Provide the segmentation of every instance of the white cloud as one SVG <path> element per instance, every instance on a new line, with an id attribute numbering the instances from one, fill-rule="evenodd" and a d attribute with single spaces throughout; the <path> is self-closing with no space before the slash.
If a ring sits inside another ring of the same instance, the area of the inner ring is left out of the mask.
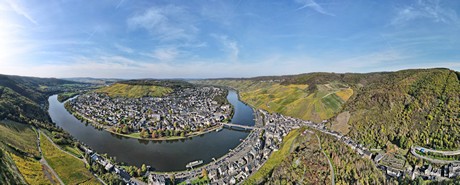
<path id="1" fill-rule="evenodd" d="M 398 9 L 396 15 L 391 22 L 391 24 L 396 25 L 406 23 L 406 22 L 418 19 L 427 19 L 431 20 L 435 22 L 440 22 L 449 24 L 458 22 L 458 18 L 457 14 L 455 10 L 448 7 L 443 7 L 439 0 L 418 0 L 415 4 Z"/>
<path id="2" fill-rule="evenodd" d="M 211 35 L 215 38 L 223 45 L 223 51 L 227 53 L 230 60 L 233 61 L 237 61 L 239 57 L 239 54 L 240 50 L 238 44 L 238 42 L 232 39 L 231 39 L 226 35 L 219 35 L 213 34 L 215 35 Z"/>
<path id="3" fill-rule="evenodd" d="M 294 0 L 298 3 L 303 5 L 296 10 L 301 10 L 307 8 L 309 8 L 317 12 L 322 14 L 332 16 L 336 16 L 333 14 L 328 12 L 320 5 L 313 0 Z"/>
<path id="4" fill-rule="evenodd" d="M 192 15 L 185 9 L 178 6 L 170 5 L 163 7 L 152 7 L 148 9 L 144 12 L 128 19 L 128 26 L 133 29 L 143 28 L 149 31 L 156 39 L 164 41 L 181 40 L 191 40 L 198 31 L 198 28 L 194 24 L 194 20 Z"/>
<path id="5" fill-rule="evenodd" d="M 349 58 L 336 62 L 335 66 L 346 69 L 352 71 L 362 71 L 368 69 L 376 69 L 383 66 L 392 66 L 404 63 L 404 61 L 413 57 L 415 57 L 402 52 L 396 51 L 390 48 L 391 49 L 371 53 L 357 56 Z"/>
<path id="6" fill-rule="evenodd" d="M 134 52 L 134 51 L 133 49 L 119 44 L 115 44 L 114 47 L 121 51 L 126 53 L 130 53 L 130 54 Z"/>
<path id="7" fill-rule="evenodd" d="M 151 55 L 148 56 L 150 56 L 157 59 L 161 61 L 171 61 L 175 59 L 179 54 L 179 52 L 176 48 L 172 47 L 169 47 L 165 48 L 161 48 L 155 49 Z"/>
<path id="8" fill-rule="evenodd" d="M 26 9 L 19 4 L 18 5 L 18 1 L 7 0 L 7 2 L 14 11 L 18 14 L 24 17 L 31 22 L 36 25 L 38 25 L 38 22 L 32 17 L 30 15 L 26 10 Z"/>
<path id="9" fill-rule="evenodd" d="M 0 11 L 0 62 L 1 66 L 0 68 L 4 68 L 8 65 L 12 65 L 18 61 L 17 57 L 25 56 L 38 46 L 34 43 L 29 42 L 20 36 L 24 34 L 25 27 L 19 24 L 12 19 L 8 13 L 9 12 Z M 10 9 L 9 5 L 7 9 Z"/>
<path id="10" fill-rule="evenodd" d="M 456 70 L 460 69 L 460 62 L 439 62 L 413 63 L 403 62 L 411 56 L 405 56 L 401 53 L 384 52 L 354 57 L 341 61 L 328 63 L 330 65 L 324 65 L 323 60 L 316 59 L 306 56 L 285 56 L 278 54 L 271 54 L 267 57 L 255 59 L 251 61 L 243 61 L 231 63 L 227 62 L 218 62 L 204 59 L 198 60 L 188 59 L 187 62 L 151 62 L 147 60 L 135 60 L 119 56 L 113 56 L 109 54 L 103 55 L 96 55 L 92 57 L 81 56 L 68 59 L 63 63 L 50 63 L 25 67 L 20 64 L 13 64 L 0 68 L 0 73 L 44 77 L 79 77 L 86 76 L 90 77 L 111 78 L 209 78 L 232 77 L 248 77 L 272 75 L 277 75 L 296 74 L 321 71 L 326 72 L 367 72 L 372 71 L 395 70 L 410 68 L 433 67 L 447 67 Z"/>

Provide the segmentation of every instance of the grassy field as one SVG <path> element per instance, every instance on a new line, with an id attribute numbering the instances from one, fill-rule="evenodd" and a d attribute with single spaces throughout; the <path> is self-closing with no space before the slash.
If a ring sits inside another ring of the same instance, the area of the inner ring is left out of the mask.
<path id="1" fill-rule="evenodd" d="M 198 177 L 193 179 L 190 182 L 191 185 L 198 185 L 205 184 L 209 184 L 209 182 L 210 182 L 208 178 Z M 188 184 L 187 181 L 184 181 L 178 184 L 179 185 L 186 185 Z"/>
<path id="2" fill-rule="evenodd" d="M 296 84 L 282 85 L 276 82 L 264 82 L 249 80 L 209 80 L 207 81 L 200 81 L 200 83 L 232 87 L 239 91 L 241 99 L 252 106 L 257 108 L 266 110 L 270 112 L 275 112 L 290 116 L 307 120 L 312 120 L 318 122 L 330 118 L 340 111 L 342 104 L 348 100 L 353 93 L 352 88 L 345 88 L 344 85 L 337 83 L 331 83 L 319 85 L 316 85 L 316 90 L 311 91 L 308 84 Z"/>
<path id="3" fill-rule="evenodd" d="M 171 88 L 151 85 L 133 85 L 117 83 L 116 84 L 98 89 L 96 92 L 105 93 L 112 97 L 124 97 L 131 98 L 152 97 L 160 97 L 170 93 L 174 91 Z"/>
<path id="4" fill-rule="evenodd" d="M 72 154 L 77 157 L 82 158 L 84 157 L 84 155 L 80 150 L 75 147 L 66 145 L 63 149 L 68 152 Z"/>
<path id="5" fill-rule="evenodd" d="M 249 177 L 243 184 L 260 184 L 265 178 L 269 177 L 273 169 L 281 163 L 290 153 L 295 140 L 302 133 L 303 129 L 295 129 L 297 130 L 292 130 L 288 135 L 283 138 L 283 142 L 279 150 L 272 153 L 269 158 L 263 166 L 254 174 Z"/>
<path id="6" fill-rule="evenodd" d="M 41 146 L 44 156 L 48 163 L 56 172 L 65 184 L 75 184 L 86 183 L 99 184 L 95 178 L 85 167 L 84 162 L 70 155 L 65 153 L 55 146 L 42 134 L 40 137 Z"/>
<path id="7" fill-rule="evenodd" d="M 59 102 L 63 102 L 70 98 L 74 97 L 74 96 L 78 95 L 78 92 L 66 92 L 58 94 L 58 97 L 57 98 Z"/>
<path id="8" fill-rule="evenodd" d="M 21 157 L 10 153 L 10 155 L 14 161 L 19 171 L 25 179 L 28 184 L 51 184 L 51 183 L 45 175 L 42 166 L 39 161 L 36 160 L 32 158 L 26 157 Z"/>
<path id="9" fill-rule="evenodd" d="M 23 152 L 30 154 L 34 156 L 40 156 L 39 153 L 37 143 L 37 135 L 33 129 L 28 125 L 15 122 L 7 120 L 2 120 L 0 123 L 0 140 L 3 143 L 13 147 Z"/>

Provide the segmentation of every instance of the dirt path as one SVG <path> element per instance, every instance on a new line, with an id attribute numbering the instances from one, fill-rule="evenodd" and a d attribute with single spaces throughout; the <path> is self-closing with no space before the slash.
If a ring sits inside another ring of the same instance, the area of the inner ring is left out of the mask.
<path id="1" fill-rule="evenodd" d="M 48 169 L 49 170 L 45 170 L 45 174 L 49 174 L 46 172 L 51 172 L 54 177 L 56 177 L 56 178 L 59 182 L 62 185 L 64 185 L 63 181 L 60 178 L 54 170 L 52 169 L 42 155 L 42 160 L 41 158 L 40 162 L 44 167 Z M 49 181 L 53 181 L 54 182 L 53 178 L 47 177 L 51 180 Z"/>
<path id="2" fill-rule="evenodd" d="M 64 150 L 59 146 L 52 141 L 46 134 L 42 135 L 49 140 L 54 146 L 63 152 L 83 162 L 86 164 L 87 164 L 87 161 L 78 157 L 77 157 L 74 155 Z"/>
<path id="3" fill-rule="evenodd" d="M 79 158 L 72 154 L 66 151 L 61 148 L 56 144 L 45 134 L 44 133 L 45 138 L 46 138 L 56 147 L 63 152 L 83 162 L 86 164 L 88 164 L 86 160 L 84 159 Z M 93 174 L 94 177 L 100 182 L 105 185 L 107 184 L 101 179 L 97 176 Z M 44 159 L 43 156 L 42 159 Z M 40 152 L 41 154 L 41 149 Z M 62 182 L 60 179 L 59 180 Z M 49 168 L 49 165 L 48 166 Z M 54 170 L 53 171 L 54 173 Z"/>
<path id="4" fill-rule="evenodd" d="M 320 149 L 326 158 L 327 158 L 331 172 L 331 177 L 332 175 L 331 179 L 332 185 L 335 185 L 335 175 L 333 167 L 331 162 L 329 158 L 322 148 L 321 143 L 321 141 L 318 135 L 315 132 L 315 136 L 317 137 L 319 143 Z"/>
<path id="5" fill-rule="evenodd" d="M 40 137 L 41 131 L 37 130 L 38 135 L 37 140 L 39 151 L 41 156 L 41 160 L 39 162 L 42 164 L 43 170 L 48 179 L 54 184 L 56 184 L 55 179 L 52 177 L 50 176 L 53 175 L 59 182 L 59 184 L 64 185 L 63 181 L 60 178 L 54 170 L 54 169 L 50 167 L 50 166 L 47 162 L 42 153 L 40 142 Z M 51 172 L 52 174 L 49 173 Z"/>

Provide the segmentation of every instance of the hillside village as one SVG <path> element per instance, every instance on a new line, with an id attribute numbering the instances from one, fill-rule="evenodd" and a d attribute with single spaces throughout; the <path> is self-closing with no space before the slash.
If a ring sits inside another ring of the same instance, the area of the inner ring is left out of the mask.
<path id="1" fill-rule="evenodd" d="M 256 123 L 251 132 L 240 144 L 225 155 L 205 165 L 195 168 L 190 166 L 190 170 L 173 174 L 158 173 L 153 171 L 145 173 L 148 178 L 148 184 L 164 185 L 170 182 L 172 176 L 176 180 L 188 183 L 202 175 L 203 169 L 207 172 L 209 180 L 213 184 L 240 184 L 260 169 L 265 163 L 273 152 L 279 150 L 285 136 L 293 129 L 297 129 L 305 126 L 323 133 L 333 136 L 338 140 L 346 144 L 358 154 L 364 158 L 372 159 L 377 167 L 383 171 L 389 177 L 393 177 L 398 178 L 407 175 L 413 179 L 417 177 L 421 177 L 425 179 L 435 179 L 440 180 L 460 176 L 460 166 L 455 163 L 445 165 L 440 168 L 436 168 L 431 166 L 426 166 L 416 169 L 395 169 L 391 166 L 378 163 L 385 158 L 385 155 L 372 153 L 368 149 L 352 140 L 351 138 L 344 136 L 337 132 L 328 130 L 323 123 L 315 123 L 286 116 L 279 114 L 271 114 L 262 110 L 255 111 Z M 105 167 L 107 171 L 113 171 L 119 175 L 127 184 L 139 184 L 134 182 L 136 179 L 129 176 L 126 172 L 86 147 L 83 147 L 86 154 L 91 155 L 92 160 L 99 163 Z M 305 132 L 312 132 L 307 130 Z"/>
<path id="2" fill-rule="evenodd" d="M 225 100 L 226 90 L 214 87 L 190 87 L 186 88 L 181 88 L 164 97 L 151 97 L 135 98 L 111 97 L 106 94 L 94 92 L 82 95 L 68 102 L 66 107 L 78 117 L 116 133 L 127 134 L 139 133 L 141 138 L 150 138 L 154 139 L 177 136 L 184 137 L 212 130 L 220 127 L 222 123 L 227 122 L 232 113 L 232 109 L 229 103 Z"/>
<path id="3" fill-rule="evenodd" d="M 278 150 L 282 142 L 282 138 L 288 134 L 290 130 L 300 127 L 306 123 L 276 114 L 270 114 L 264 111 L 260 110 L 255 112 L 256 116 L 256 124 L 254 127 L 252 132 L 235 148 L 225 155 L 202 167 L 175 174 L 175 179 L 179 179 L 182 181 L 190 182 L 191 179 L 197 178 L 202 174 L 203 168 L 207 171 L 208 177 L 213 184 L 235 184 L 243 182 L 246 179 L 253 173 L 257 172 L 268 159 L 272 152 Z M 149 177 L 149 184 L 165 184 L 169 178 L 169 176 L 152 172 Z"/>

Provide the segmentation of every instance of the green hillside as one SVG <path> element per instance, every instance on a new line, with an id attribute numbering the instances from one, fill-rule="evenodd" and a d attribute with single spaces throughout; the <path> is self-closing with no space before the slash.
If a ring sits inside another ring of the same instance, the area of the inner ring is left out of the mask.
<path id="1" fill-rule="evenodd" d="M 31 123 L 45 127 L 47 127 L 50 120 L 46 110 L 47 99 L 50 95 L 61 92 L 69 87 L 78 86 L 80 83 L 50 78 L 41 78 L 25 77 L 4 75 L 0 75 L 0 119 L 8 118 L 8 119 L 20 122 Z"/>
<path id="2" fill-rule="evenodd" d="M 370 159 L 364 158 L 359 155 L 351 148 L 341 141 L 330 135 L 319 132 L 315 132 L 317 133 L 321 140 L 321 145 L 323 149 L 328 156 L 332 163 L 334 170 L 336 179 L 336 184 L 370 184 L 374 185 L 381 184 L 397 184 L 397 182 L 391 182 L 387 181 L 385 176 L 382 171 L 375 166 Z"/>
<path id="3" fill-rule="evenodd" d="M 3 120 L 0 123 L 0 150 L 5 156 L 0 160 L 3 164 L 2 168 L 10 172 L 12 177 L 16 176 L 21 177 L 14 180 L 10 178 L 6 179 L 0 179 L 0 183 L 4 184 L 13 183 L 17 183 L 25 180 L 29 184 L 50 184 L 50 181 L 46 177 L 41 165 L 37 159 L 40 158 L 37 142 L 37 135 L 30 125 L 18 123 L 13 121 Z M 8 178 L 8 175 L 4 176 Z"/>
<path id="4" fill-rule="evenodd" d="M 170 93 L 173 91 L 170 87 L 166 87 L 154 85 L 141 85 L 133 84 L 117 83 L 112 85 L 100 88 L 101 89 L 96 90 L 96 92 L 103 93 L 107 93 L 109 96 L 114 97 L 140 98 L 143 97 L 160 97 Z"/>
<path id="5" fill-rule="evenodd" d="M 199 81 L 198 83 L 202 84 L 226 86 L 239 90 L 241 99 L 252 106 L 257 108 L 266 110 L 270 112 L 277 112 L 282 114 L 307 120 L 320 121 L 327 119 L 335 115 L 341 108 L 342 104 L 348 100 L 353 93 L 353 89 L 350 88 L 345 84 L 338 82 L 332 82 L 324 84 L 314 84 L 315 88 L 313 90 L 309 84 L 283 84 L 279 82 L 267 81 L 258 81 L 255 79 L 234 79 L 230 80 L 213 80 Z"/>
<path id="6" fill-rule="evenodd" d="M 49 169 L 45 170 L 37 159 L 40 158 L 37 143 L 37 136 L 31 125 L 48 130 L 53 134 L 53 139 L 57 143 L 69 146 L 72 142 L 70 136 L 52 124 L 47 111 L 48 97 L 53 94 L 71 90 L 85 88 L 85 84 L 50 78 L 40 78 L 0 75 L 0 184 L 50 184 L 50 180 L 57 182 L 53 177 L 46 176 L 45 174 L 50 174 Z"/>
<path id="7" fill-rule="evenodd" d="M 279 151 L 273 152 L 267 162 L 255 173 L 250 176 L 243 184 L 331 184 L 331 170 L 328 163 L 328 157 L 333 167 L 335 176 L 335 180 L 337 184 L 384 184 L 385 178 L 382 172 L 375 167 L 371 160 L 362 157 L 342 142 L 330 135 L 319 132 L 309 131 L 304 127 L 290 132 L 284 139 Z"/>
<path id="8" fill-rule="evenodd" d="M 360 88 L 356 96 L 344 106 L 344 111 L 349 111 L 351 115 L 348 123 L 351 127 L 349 135 L 361 142 L 372 147 L 382 147 L 389 141 L 396 144 L 401 147 L 406 148 L 410 147 L 414 143 L 433 148 L 439 148 L 448 149 L 460 147 L 460 127 L 459 123 L 460 115 L 460 86 L 459 73 L 446 69 L 432 69 L 428 70 L 411 70 L 401 71 L 386 75 L 377 81 L 369 84 Z"/>
<path id="9" fill-rule="evenodd" d="M 21 175 L 17 168 L 14 164 L 14 162 L 11 158 L 4 150 L 0 148 L 0 184 L 10 185 L 11 184 L 26 184 L 24 179 Z"/>
<path id="10" fill-rule="evenodd" d="M 62 151 L 51 143 L 42 133 L 40 136 L 40 140 L 44 158 L 46 159 L 49 164 L 56 172 L 65 184 L 79 184 L 83 183 L 90 184 L 100 184 L 91 173 L 87 170 L 83 161 Z"/>
<path id="11" fill-rule="evenodd" d="M 460 148 L 460 128 L 458 124 L 460 117 L 460 73 L 447 69 L 417 69 L 392 72 L 385 72 L 361 74 L 347 73 L 343 74 L 331 73 L 313 73 L 297 75 L 272 77 L 261 77 L 246 79 L 225 79 L 196 81 L 195 83 L 225 86 L 239 90 L 241 99 L 254 107 L 294 117 L 318 122 L 324 119 L 330 119 L 329 126 L 333 129 L 349 135 L 356 140 L 370 147 L 382 148 L 389 141 L 403 148 L 407 148 L 414 143 L 428 147 L 449 149 L 454 148 Z"/>
<path id="12" fill-rule="evenodd" d="M 5 147 L 11 148 L 21 153 L 28 155 L 32 157 L 39 157 L 40 155 L 38 150 L 37 139 L 37 135 L 35 131 L 29 125 L 17 123 L 12 121 L 2 120 L 0 123 L 0 141 L 1 141 L 0 145 L 6 145 Z"/>

